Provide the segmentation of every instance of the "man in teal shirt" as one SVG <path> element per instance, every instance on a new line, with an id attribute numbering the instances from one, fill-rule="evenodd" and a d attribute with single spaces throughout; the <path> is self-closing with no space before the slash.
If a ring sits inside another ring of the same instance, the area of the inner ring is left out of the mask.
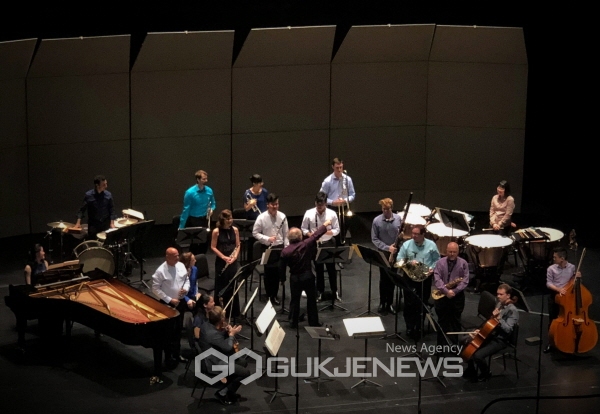
<path id="1" fill-rule="evenodd" d="M 208 227 L 211 214 L 216 208 L 216 203 L 212 189 L 205 184 L 208 182 L 208 174 L 202 170 L 198 170 L 195 174 L 197 184 L 189 188 L 184 194 L 183 209 L 180 218 L 179 228 L 198 227 Z M 208 242 L 197 245 L 190 245 L 190 251 L 195 254 L 205 254 L 207 250 Z"/>

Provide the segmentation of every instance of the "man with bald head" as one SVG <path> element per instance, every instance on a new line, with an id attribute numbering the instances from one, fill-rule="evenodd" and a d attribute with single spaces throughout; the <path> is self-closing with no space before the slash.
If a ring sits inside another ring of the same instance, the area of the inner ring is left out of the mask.
<path id="1" fill-rule="evenodd" d="M 183 326 L 183 316 L 187 309 L 187 305 L 184 298 L 188 291 L 190 286 L 187 269 L 183 263 L 179 261 L 179 251 L 172 247 L 166 250 L 166 261 L 160 265 L 152 276 L 152 291 L 161 301 L 178 310 L 179 314 L 175 322 L 175 328 L 170 339 L 170 342 L 165 350 L 165 363 L 168 369 L 176 366 L 177 362 L 181 361 L 180 350 L 181 331 Z"/>
<path id="2" fill-rule="evenodd" d="M 288 234 L 289 245 L 283 249 L 281 254 L 282 266 L 289 266 L 290 270 L 290 288 L 291 292 L 290 311 L 290 327 L 295 329 L 298 325 L 301 294 L 303 290 L 306 291 L 308 320 L 310 326 L 321 326 L 318 320 L 318 312 L 316 302 L 316 295 L 315 276 L 312 271 L 312 260 L 314 260 L 316 253 L 316 246 L 317 242 L 327 231 L 331 230 L 331 220 L 325 220 L 307 239 L 303 240 L 302 230 L 295 227 L 291 228 Z M 285 268 L 280 273 L 285 281 Z"/>
<path id="3" fill-rule="evenodd" d="M 463 259 L 458 257 L 459 249 L 458 244 L 454 242 L 450 242 L 447 246 L 446 251 L 446 256 L 437 261 L 433 274 L 434 278 L 433 280 L 434 288 L 443 296 L 435 301 L 435 310 L 438 317 L 438 322 L 443 332 L 457 332 L 461 330 L 460 320 L 465 304 L 465 299 L 464 290 L 469 281 L 469 270 L 468 263 Z M 438 345 L 447 345 L 442 332 L 438 329 L 437 342 Z M 458 337 L 453 335 L 448 338 L 454 343 L 458 343 Z"/>

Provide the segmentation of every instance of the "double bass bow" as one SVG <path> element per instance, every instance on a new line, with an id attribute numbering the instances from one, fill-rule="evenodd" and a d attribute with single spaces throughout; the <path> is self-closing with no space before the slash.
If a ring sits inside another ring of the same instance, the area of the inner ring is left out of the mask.
<path id="1" fill-rule="evenodd" d="M 574 277 L 565 287 L 566 295 L 556 294 L 555 302 L 559 307 L 559 314 L 557 318 L 552 321 L 549 331 L 549 340 L 559 350 L 565 353 L 584 353 L 594 348 L 598 339 L 598 335 L 597 328 L 593 320 L 589 319 L 588 309 L 592 302 L 592 296 L 588 289 L 583 286 L 581 282 L 581 277 Z M 585 255 L 586 250 L 584 247 L 575 275 L 578 273 Z"/>
<path id="2" fill-rule="evenodd" d="M 397 235 L 395 243 L 394 242 L 395 251 L 394 253 L 390 253 L 389 258 L 389 263 L 391 264 L 395 263 L 399 252 L 400 246 L 402 244 L 404 231 L 406 224 L 406 220 L 411 203 L 413 192 L 410 193 L 405 209 L 398 235 Z"/>

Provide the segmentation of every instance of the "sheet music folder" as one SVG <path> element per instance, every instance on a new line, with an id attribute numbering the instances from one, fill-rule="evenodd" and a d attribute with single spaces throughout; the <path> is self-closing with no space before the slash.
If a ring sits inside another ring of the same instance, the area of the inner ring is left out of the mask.
<path id="1" fill-rule="evenodd" d="M 351 246 L 339 246 L 337 247 L 318 247 L 316 255 L 316 263 L 350 263 L 351 258 L 354 250 Z"/>
<path id="2" fill-rule="evenodd" d="M 271 329 L 265 341 L 264 346 L 270 354 L 272 356 L 276 356 L 285 337 L 285 332 L 277 320 L 275 320 Z"/>
<path id="3" fill-rule="evenodd" d="M 268 265 L 272 266 L 278 262 L 280 258 L 282 249 L 284 248 L 273 248 L 269 249 L 266 249 L 263 253 L 260 264 L 263 265 Z"/>
<path id="4" fill-rule="evenodd" d="M 365 338 L 385 335 L 385 331 L 380 317 L 358 317 L 352 318 L 343 319 L 344 324 L 349 336 L 351 336 L 356 339 L 361 338 Z"/>

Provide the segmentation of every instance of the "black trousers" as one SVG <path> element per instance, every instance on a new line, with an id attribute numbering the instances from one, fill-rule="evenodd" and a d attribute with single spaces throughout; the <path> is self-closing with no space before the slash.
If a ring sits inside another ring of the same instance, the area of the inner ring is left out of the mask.
<path id="1" fill-rule="evenodd" d="M 380 267 L 379 270 L 380 274 L 379 287 L 380 300 L 380 304 L 385 305 L 392 305 L 394 301 L 394 293 L 395 285 L 392 280 L 388 274 L 390 270 Z M 400 306 L 397 303 L 396 306 Z"/>
<path id="2" fill-rule="evenodd" d="M 202 217 L 195 217 L 189 216 L 185 224 L 185 227 L 208 227 L 208 222 L 206 216 Z M 194 243 L 190 245 L 189 251 L 195 255 L 200 254 L 206 254 L 208 248 L 209 242 L 209 238 L 207 238 L 206 242 L 202 243 Z"/>
<path id="3" fill-rule="evenodd" d="M 300 306 L 301 294 L 303 290 L 306 292 L 307 300 L 307 312 L 309 325 L 314 326 L 318 325 L 318 312 L 316 303 L 315 276 L 310 272 L 305 272 L 305 273 L 290 276 L 290 288 L 291 292 L 290 309 L 290 315 L 289 315 L 292 326 L 297 326 L 300 312 Z"/>
<path id="4" fill-rule="evenodd" d="M 457 332 L 461 331 L 461 317 L 465 304 L 465 295 L 462 291 L 452 298 L 449 298 L 445 296 L 435 301 L 434 305 L 441 331 L 438 329 L 437 338 L 437 345 L 448 345 L 442 332 Z M 448 340 L 453 343 L 458 343 L 458 335 L 448 335 Z"/>
<path id="5" fill-rule="evenodd" d="M 405 277 L 406 282 L 404 298 L 405 303 L 404 312 L 404 317 L 407 330 L 416 331 L 420 331 L 422 321 L 424 321 L 426 313 L 426 309 L 422 309 L 422 302 L 426 304 L 431 293 L 431 276 L 421 282 L 417 282 Z M 421 313 L 422 313 L 422 317 L 420 318 Z"/>
<path id="6" fill-rule="evenodd" d="M 282 277 L 282 270 L 285 271 L 285 267 L 282 267 L 281 260 L 277 261 L 277 262 L 264 266 L 264 282 L 265 290 L 267 297 L 271 299 L 276 298 L 279 290 L 279 286 L 280 280 L 285 280 L 285 277 Z M 267 248 L 265 245 L 261 245 L 263 253 Z M 278 246 L 273 246 L 273 248 L 280 248 L 284 246 L 280 245 Z"/>
<path id="7" fill-rule="evenodd" d="M 217 257 L 215 261 L 215 286 L 214 295 L 216 302 L 220 304 L 218 296 L 221 290 L 225 288 L 229 284 L 230 280 L 234 277 L 239 267 L 239 263 L 237 261 L 231 264 L 223 271 L 225 265 L 225 261 Z M 232 302 L 229 306 L 226 313 L 228 318 L 230 314 L 234 318 L 240 316 L 239 291 Z M 235 284 L 232 283 L 229 287 L 223 294 L 221 297 L 223 300 L 223 306 L 226 306 L 232 297 L 235 289 Z"/>
<path id="8" fill-rule="evenodd" d="M 494 354 L 507 347 L 507 344 L 501 339 L 497 337 L 492 336 L 474 353 L 469 361 L 469 369 L 479 369 L 481 374 L 487 374 L 489 371 L 489 367 L 487 361 L 488 357 Z"/>
<path id="9" fill-rule="evenodd" d="M 184 316 L 185 312 L 191 312 L 186 303 L 183 297 L 175 308 L 179 311 L 179 315 L 175 319 L 175 325 L 173 330 L 170 334 L 170 337 L 168 341 L 166 341 L 166 345 L 164 350 L 165 354 L 165 361 L 173 360 L 177 360 L 179 358 L 181 350 L 181 334 L 183 327 Z M 162 299 L 161 302 L 166 303 Z M 171 306 L 170 303 L 166 305 Z"/>
<path id="10" fill-rule="evenodd" d="M 324 274 L 324 270 L 326 267 L 329 278 L 329 283 L 332 294 L 336 294 L 334 293 L 337 292 L 337 274 L 336 270 L 335 263 L 318 263 L 315 261 L 314 263 L 316 275 L 316 282 L 317 290 L 322 293 L 325 289 Z M 334 239 L 331 239 L 323 243 L 321 243 L 319 247 L 336 247 L 336 243 Z"/>

